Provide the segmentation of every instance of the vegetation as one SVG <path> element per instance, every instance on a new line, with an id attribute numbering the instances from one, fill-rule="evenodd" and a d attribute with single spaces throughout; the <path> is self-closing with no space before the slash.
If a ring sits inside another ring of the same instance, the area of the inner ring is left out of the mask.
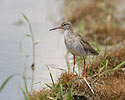
<path id="1" fill-rule="evenodd" d="M 32 30 L 32 26 L 29 20 L 25 15 L 25 14 L 22 13 L 22 14 L 24 18 L 27 22 L 29 26 L 30 32 L 32 34 L 25 34 L 25 36 L 31 37 L 32 43 L 32 62 L 31 66 L 32 72 L 32 77 L 31 90 L 33 90 L 34 79 L 34 75 L 35 63 L 35 43 L 36 45 L 34 38 L 33 31 Z"/>

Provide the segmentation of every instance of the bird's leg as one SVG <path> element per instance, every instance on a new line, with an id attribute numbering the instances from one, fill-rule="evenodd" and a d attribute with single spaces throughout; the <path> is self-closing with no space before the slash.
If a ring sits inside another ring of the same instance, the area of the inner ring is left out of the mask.
<path id="1" fill-rule="evenodd" d="M 83 55 L 84 65 L 84 76 L 82 76 L 86 78 L 86 68 L 85 70 L 86 66 L 86 62 L 84 57 Z"/>
<path id="2" fill-rule="evenodd" d="M 76 75 L 74 75 L 75 65 L 75 54 L 74 57 L 74 61 L 73 70 L 71 78 L 72 78 Z"/>
<path id="3" fill-rule="evenodd" d="M 83 76 L 80 77 L 81 79 L 86 78 L 86 71 L 85 66 L 86 68 L 86 62 L 84 57 L 83 55 L 84 67 L 84 76 L 82 77 Z"/>

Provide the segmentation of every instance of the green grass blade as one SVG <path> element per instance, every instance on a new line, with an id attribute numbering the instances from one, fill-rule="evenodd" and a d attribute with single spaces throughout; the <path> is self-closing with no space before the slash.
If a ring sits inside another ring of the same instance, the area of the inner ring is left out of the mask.
<path id="1" fill-rule="evenodd" d="M 50 75 L 53 85 L 54 87 L 55 85 L 55 84 L 51 73 L 50 71 Z"/>
<path id="2" fill-rule="evenodd" d="M 72 100 L 72 90 L 69 86 L 68 91 L 68 100 Z"/>
<path id="3" fill-rule="evenodd" d="M 105 49 L 104 56 L 106 59 L 107 51 L 108 42 L 106 38 L 105 45 Z"/>
<path id="4" fill-rule="evenodd" d="M 125 65 L 125 61 L 122 62 L 114 68 L 112 70 L 108 70 L 106 73 L 112 72 L 116 70 L 122 66 Z"/>
<path id="5" fill-rule="evenodd" d="M 29 95 L 27 85 L 25 80 L 24 79 L 25 84 L 26 94 L 27 100 L 31 100 L 29 98 Z"/>
<path id="6" fill-rule="evenodd" d="M 113 71 L 117 70 L 119 68 L 124 65 L 125 65 L 125 61 L 124 61 L 118 65 L 113 69 L 111 70 Z"/>
<path id="7" fill-rule="evenodd" d="M 59 83 L 59 95 L 61 100 L 63 100 L 63 95 L 62 84 Z"/>
<path id="8" fill-rule="evenodd" d="M 33 33 L 31 24 L 29 20 L 23 12 L 22 14 L 23 16 L 26 21 L 28 22 L 30 31 L 32 35 L 33 38 Z"/>
<path id="9" fill-rule="evenodd" d="M 32 35 L 30 34 L 24 34 L 23 37 L 32 37 Z"/>
<path id="10" fill-rule="evenodd" d="M 25 100 L 27 100 L 27 97 L 25 92 L 21 87 L 21 90 L 25 98 Z"/>
<path id="11" fill-rule="evenodd" d="M 10 75 L 3 83 L 0 87 L 0 93 L 2 91 L 5 86 L 9 81 L 11 79 L 15 76 L 14 74 L 12 75 Z"/>
<path id="12" fill-rule="evenodd" d="M 51 89 L 52 89 L 52 87 L 46 83 L 43 82 L 45 85 Z"/>
<path id="13" fill-rule="evenodd" d="M 55 87 L 55 85 L 52 75 L 48 66 L 46 67 L 48 68 L 51 79 L 52 82 L 54 87 Z"/>
<path id="14" fill-rule="evenodd" d="M 106 70 L 108 65 L 108 60 L 106 58 L 104 62 L 103 70 Z"/>
<path id="15" fill-rule="evenodd" d="M 29 23 L 30 23 L 29 19 L 26 17 L 24 13 L 22 13 L 23 16 L 25 20 Z"/>

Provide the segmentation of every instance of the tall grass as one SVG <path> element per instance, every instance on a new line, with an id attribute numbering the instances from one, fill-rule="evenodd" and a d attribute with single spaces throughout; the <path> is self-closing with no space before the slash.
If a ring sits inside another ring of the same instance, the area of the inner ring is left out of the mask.
<path id="1" fill-rule="evenodd" d="M 49 71 L 50 77 L 53 85 L 55 88 L 55 85 L 53 77 L 50 70 L 48 66 L 47 67 Z"/>
<path id="2" fill-rule="evenodd" d="M 26 100 L 31 100 L 29 98 L 29 94 L 26 82 L 25 78 L 24 81 L 26 93 Z"/>
<path id="3" fill-rule="evenodd" d="M 59 100 L 57 99 L 62 100 L 63 100 L 63 88 L 62 90 L 63 86 L 59 81 L 57 85 L 55 83 L 51 72 L 48 66 L 47 67 L 49 71 L 49 74 L 52 82 L 52 86 L 48 85 L 50 84 L 44 83 L 47 87 L 51 89 L 51 93 L 47 95 L 47 99 L 48 98 L 52 100 Z M 54 96 L 56 97 L 53 97 Z"/>
<path id="4" fill-rule="evenodd" d="M 35 75 L 34 77 L 35 64 L 35 45 L 37 44 L 35 40 L 34 41 L 34 36 L 31 23 L 28 18 L 23 12 L 22 14 L 24 18 L 28 24 L 29 26 L 30 34 L 25 34 L 25 36 L 30 37 L 31 37 L 32 45 L 32 62 L 31 66 L 32 72 L 32 79 L 31 86 L 31 90 L 33 90 L 34 79 Z"/>

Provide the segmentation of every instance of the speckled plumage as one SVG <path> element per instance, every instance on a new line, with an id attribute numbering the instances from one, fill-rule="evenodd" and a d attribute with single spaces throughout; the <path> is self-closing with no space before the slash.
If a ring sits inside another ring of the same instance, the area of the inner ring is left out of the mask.
<path id="1" fill-rule="evenodd" d="M 93 55 L 98 55 L 98 52 L 85 40 L 82 36 L 78 34 L 73 32 L 72 25 L 70 22 L 63 22 L 60 27 L 54 28 L 49 30 L 51 31 L 57 29 L 61 29 L 65 30 L 64 35 L 65 44 L 69 52 L 73 54 L 74 58 L 74 65 L 72 75 L 73 78 L 74 76 L 75 62 L 75 56 L 83 56 L 84 66 L 84 78 L 86 78 L 85 71 L 85 66 L 86 64 L 84 56 Z"/>
<path id="2" fill-rule="evenodd" d="M 70 30 L 65 30 L 64 37 L 65 43 L 68 50 L 70 52 L 74 55 L 79 56 L 83 56 L 94 55 L 98 55 L 98 52 L 92 48 L 92 47 L 81 35 L 74 33 L 72 29 L 68 29 Z"/>

